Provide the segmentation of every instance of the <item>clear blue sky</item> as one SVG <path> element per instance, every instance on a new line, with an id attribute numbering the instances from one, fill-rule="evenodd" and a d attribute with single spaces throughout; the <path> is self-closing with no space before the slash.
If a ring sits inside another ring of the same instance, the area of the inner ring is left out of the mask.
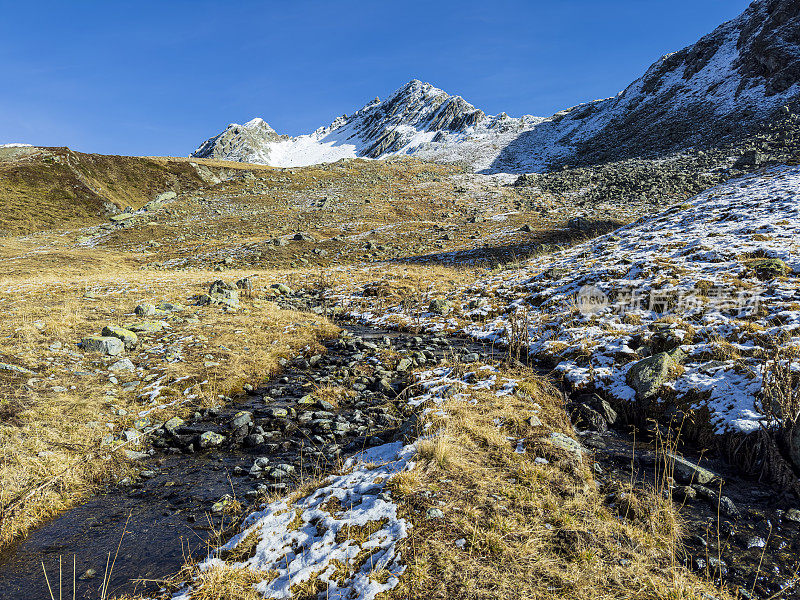
<path id="1" fill-rule="evenodd" d="M 549 115 L 573 104 L 616 94 L 661 55 L 684 47 L 746 8 L 748 0 L 403 0 L 271 1 L 139 0 L 135 2 L 74 0 L 25 2 L 0 0 L 0 142 L 25 142 L 41 145 L 67 145 L 79 151 L 139 155 L 185 155 L 228 124 L 261 116 L 280 132 L 296 135 L 329 123 L 336 116 L 354 111 L 376 96 L 384 97 L 412 78 L 419 78 L 467 100 L 488 113 Z"/>

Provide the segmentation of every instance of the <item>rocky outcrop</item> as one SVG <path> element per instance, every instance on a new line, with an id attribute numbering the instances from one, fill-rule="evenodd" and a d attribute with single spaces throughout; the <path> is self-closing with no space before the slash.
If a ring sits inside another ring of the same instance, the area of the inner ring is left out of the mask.
<path id="1" fill-rule="evenodd" d="M 280 140 L 286 137 L 278 134 L 262 119 L 256 118 L 242 125 L 234 123 L 229 125 L 223 132 L 203 143 L 191 156 L 199 158 L 211 158 L 244 162 L 263 163 L 269 163 L 269 153 L 267 143 Z"/>

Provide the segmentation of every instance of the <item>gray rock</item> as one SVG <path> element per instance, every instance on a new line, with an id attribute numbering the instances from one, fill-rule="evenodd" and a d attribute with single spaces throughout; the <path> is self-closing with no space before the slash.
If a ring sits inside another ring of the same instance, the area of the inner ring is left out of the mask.
<path id="1" fill-rule="evenodd" d="M 200 434 L 198 441 L 200 448 L 211 448 L 221 446 L 225 440 L 225 436 L 211 431 L 207 431 Z"/>
<path id="2" fill-rule="evenodd" d="M 561 449 L 566 451 L 575 457 L 581 463 L 583 459 L 583 449 L 581 445 L 577 440 L 559 432 L 552 432 L 549 438 L 547 438 L 551 444 Z"/>
<path id="3" fill-rule="evenodd" d="M 178 303 L 173 303 L 164 301 L 159 304 L 156 311 L 171 312 L 180 312 L 186 309 L 182 304 Z"/>
<path id="4" fill-rule="evenodd" d="M 201 297 L 200 304 L 209 304 L 222 305 L 231 308 L 239 308 L 239 292 L 235 287 L 220 280 L 217 280 L 210 286 L 208 294 Z"/>
<path id="5" fill-rule="evenodd" d="M 657 395 L 662 385 L 670 379 L 677 364 L 669 354 L 662 352 L 636 362 L 627 373 L 626 381 L 636 392 L 638 398 L 643 400 L 651 398 Z"/>
<path id="6" fill-rule="evenodd" d="M 123 341 L 115 337 L 105 336 L 90 336 L 82 339 L 79 345 L 85 352 L 96 352 L 112 356 L 121 355 L 124 351 L 124 346 Z"/>
<path id="7" fill-rule="evenodd" d="M 35 375 L 34 371 L 30 370 L 26 368 L 15 365 L 4 363 L 0 363 L 0 371 L 7 371 L 27 375 Z"/>
<path id="8" fill-rule="evenodd" d="M 109 367 L 109 371 L 115 372 L 128 371 L 135 371 L 135 366 L 131 360 L 127 358 L 125 358 L 114 363 Z"/>
<path id="9" fill-rule="evenodd" d="M 139 461 L 147 459 L 151 456 L 146 453 L 132 450 L 128 449 L 123 449 L 123 453 L 127 459 L 132 460 Z"/>
<path id="10" fill-rule="evenodd" d="M 125 328 L 135 333 L 144 333 L 148 334 L 153 333 L 158 333 L 164 329 L 164 323 L 161 321 L 145 321 L 134 323 Z"/>
<path id="11" fill-rule="evenodd" d="M 176 198 L 177 196 L 176 192 L 172 191 L 169 191 L 159 194 L 155 199 L 156 202 L 166 202 Z"/>
<path id="12" fill-rule="evenodd" d="M 292 291 L 288 286 L 282 283 L 276 283 L 269 286 L 274 290 L 283 295 L 291 295 Z"/>
<path id="13" fill-rule="evenodd" d="M 719 508 L 721 513 L 729 518 L 738 519 L 741 515 L 739 510 L 734 503 L 729 497 L 725 496 L 721 496 L 719 499 Z"/>
<path id="14" fill-rule="evenodd" d="M 434 508 L 429 508 L 426 512 L 426 518 L 431 520 L 444 518 L 444 514 L 442 510 L 438 508 L 432 507 Z"/>
<path id="15" fill-rule="evenodd" d="M 452 307 L 451 303 L 444 299 L 440 298 L 436 298 L 430 302 L 428 309 L 430 313 L 438 314 L 444 316 L 448 314 L 452 311 Z"/>
<path id="16" fill-rule="evenodd" d="M 182 418 L 176 416 L 171 418 L 163 424 L 164 430 L 173 435 L 186 423 Z"/>
<path id="17" fill-rule="evenodd" d="M 758 150 L 747 150 L 734 164 L 734 168 L 742 169 L 748 167 L 757 167 L 763 165 L 767 160 L 767 156 Z"/>
<path id="18" fill-rule="evenodd" d="M 667 454 L 668 459 L 673 460 L 674 464 L 673 472 L 676 479 L 685 483 L 689 483 L 698 484 L 703 486 L 709 483 L 718 477 L 715 473 L 698 465 L 695 463 L 673 454 Z"/>
<path id="19" fill-rule="evenodd" d="M 143 303 L 136 306 L 134 311 L 136 315 L 141 316 L 154 316 L 156 313 L 156 308 L 154 305 L 147 303 Z"/>
<path id="20" fill-rule="evenodd" d="M 230 424 L 231 428 L 236 429 L 242 427 L 251 426 L 253 423 L 253 414 L 248 411 L 240 411 L 232 418 Z"/>
<path id="21" fill-rule="evenodd" d="M 527 420 L 526 418 L 526 423 L 531 427 L 539 427 L 543 426 L 543 423 L 539 417 L 535 415 L 530 416 Z"/>
<path id="22" fill-rule="evenodd" d="M 134 332 L 119 326 L 113 325 L 108 325 L 103 328 L 101 335 L 103 336 L 114 337 L 122 341 L 126 349 L 130 349 L 136 347 L 138 344 L 138 336 Z"/>
<path id="23" fill-rule="evenodd" d="M 789 508 L 785 514 L 785 518 L 790 521 L 797 523 L 800 523 L 800 510 L 793 508 Z"/>

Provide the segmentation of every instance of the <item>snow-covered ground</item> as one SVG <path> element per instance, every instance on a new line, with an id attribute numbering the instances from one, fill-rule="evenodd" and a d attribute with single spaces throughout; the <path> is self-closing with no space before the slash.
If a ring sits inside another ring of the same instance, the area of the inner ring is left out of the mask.
<path id="1" fill-rule="evenodd" d="M 491 276 L 447 296 L 454 309 L 447 317 L 426 312 L 407 312 L 400 306 L 379 311 L 356 309 L 370 300 L 359 296 L 349 314 L 374 324 L 389 326 L 396 323 L 421 324 L 433 330 L 456 330 L 488 342 L 507 342 L 510 320 L 527 314 L 530 352 L 536 357 L 551 362 L 574 388 L 594 388 L 623 401 L 634 399 L 636 391 L 625 382 L 629 369 L 651 351 L 679 347 L 685 355 L 680 374 L 662 387 L 662 398 L 668 389 L 695 408 L 708 407 L 716 431 L 735 430 L 748 432 L 758 428 L 761 417 L 758 401 L 764 365 L 780 335 L 783 345 L 800 344 L 800 289 L 797 278 L 800 273 L 800 167 L 782 167 L 714 187 L 687 202 L 570 249 L 531 260 L 517 268 Z M 761 261 L 771 258 L 782 260 L 788 272 L 786 277 L 767 278 L 760 270 Z M 347 307 L 355 299 L 342 288 L 337 300 Z"/>

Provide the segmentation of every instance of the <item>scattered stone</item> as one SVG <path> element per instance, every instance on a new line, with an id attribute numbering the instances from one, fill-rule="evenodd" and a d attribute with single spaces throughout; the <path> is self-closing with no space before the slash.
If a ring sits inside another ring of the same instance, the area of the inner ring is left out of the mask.
<path id="1" fill-rule="evenodd" d="M 4 363 L 0 363 L 0 370 L 4 371 L 8 371 L 20 374 L 29 375 L 34 375 L 35 372 L 26 368 L 15 365 Z"/>
<path id="2" fill-rule="evenodd" d="M 797 523 L 800 523 L 800 510 L 793 508 L 789 508 L 785 514 L 785 518 L 790 521 Z"/>
<path id="3" fill-rule="evenodd" d="M 176 416 L 171 418 L 164 423 L 163 427 L 170 435 L 175 435 L 178 429 L 185 425 L 185 420 L 181 418 Z"/>
<path id="4" fill-rule="evenodd" d="M 445 316 L 452 311 L 452 307 L 451 303 L 444 299 L 440 298 L 436 298 L 431 301 L 428 308 L 429 312 L 440 315 Z"/>
<path id="5" fill-rule="evenodd" d="M 146 453 L 128 449 L 124 449 L 123 453 L 128 460 L 140 461 L 148 459 L 150 455 Z"/>
<path id="6" fill-rule="evenodd" d="M 109 367 L 109 371 L 115 372 L 128 371 L 130 372 L 135 371 L 135 366 L 129 358 L 125 358 L 114 363 Z"/>
<path id="7" fill-rule="evenodd" d="M 788 265 L 781 259 L 774 258 L 772 259 L 764 259 L 752 263 L 752 267 L 755 272 L 757 278 L 762 281 L 768 281 L 776 278 L 785 276 L 789 271 Z"/>
<path id="8" fill-rule="evenodd" d="M 627 373 L 626 381 L 636 392 L 638 398 L 643 400 L 651 398 L 657 395 L 662 385 L 668 381 L 677 366 L 676 362 L 666 352 L 662 352 L 636 362 Z"/>
<path id="9" fill-rule="evenodd" d="M 434 508 L 429 508 L 426 512 L 426 518 L 431 520 L 436 519 L 440 519 L 444 518 L 444 514 L 442 510 L 438 508 L 432 507 Z"/>
<path id="10" fill-rule="evenodd" d="M 551 444 L 561 449 L 566 451 L 575 457 L 581 463 L 583 459 L 583 449 L 580 443 L 576 440 L 560 432 L 552 432 L 549 438 L 547 438 Z"/>
<path id="11" fill-rule="evenodd" d="M 147 333 L 145 334 L 158 333 L 164 329 L 164 323 L 161 321 L 142 321 L 144 322 L 133 323 L 125 328 L 135 333 Z"/>
<path id="12" fill-rule="evenodd" d="M 220 280 L 217 280 L 210 286 L 208 294 L 200 296 L 197 304 L 202 305 L 214 304 L 226 306 L 230 308 L 239 308 L 239 292 L 235 287 Z"/>
<path id="13" fill-rule="evenodd" d="M 156 313 L 156 308 L 154 305 L 147 303 L 144 303 L 137 305 L 134 311 L 136 315 L 148 317 L 149 316 L 154 316 Z"/>
<path id="14" fill-rule="evenodd" d="M 685 483 L 705 485 L 717 478 L 717 475 L 711 471 L 700 466 L 695 463 L 673 454 L 667 454 L 668 459 L 674 461 L 673 471 L 676 478 Z"/>
<path id="15" fill-rule="evenodd" d="M 108 325 L 103 328 L 101 336 L 114 337 L 122 341 L 126 349 L 130 349 L 136 347 L 138 344 L 138 336 L 134 332 L 116 325 Z"/>
<path id="16" fill-rule="evenodd" d="M 217 447 L 223 444 L 225 440 L 225 436 L 215 432 L 209 431 L 201 433 L 198 439 L 199 447 L 204 449 L 209 448 Z"/>
<path id="17" fill-rule="evenodd" d="M 82 339 L 79 345 L 85 352 L 96 352 L 112 356 L 121 355 L 124 351 L 124 345 L 122 341 L 116 337 L 104 336 L 90 336 Z"/>

